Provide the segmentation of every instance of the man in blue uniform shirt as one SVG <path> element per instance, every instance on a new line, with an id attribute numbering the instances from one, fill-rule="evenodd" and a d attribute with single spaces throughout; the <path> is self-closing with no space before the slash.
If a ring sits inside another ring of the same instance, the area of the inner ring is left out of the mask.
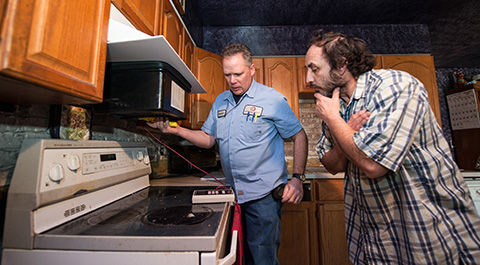
<path id="1" fill-rule="evenodd" d="M 278 264 L 277 253 L 280 242 L 280 218 L 282 203 L 300 203 L 303 196 L 302 179 L 306 163 L 308 139 L 300 123 L 283 95 L 272 88 L 258 83 L 253 79 L 255 67 L 252 63 L 251 50 L 244 44 L 233 44 L 224 48 L 222 54 L 224 74 L 230 89 L 222 93 L 217 97 L 201 130 L 192 130 L 178 126 L 171 127 L 162 119 L 150 126 L 159 128 L 162 132 L 175 134 L 202 148 L 211 148 L 218 143 L 222 166 L 228 184 L 232 186 L 235 191 L 237 202 L 241 205 L 245 244 L 245 256 L 247 264 L 264 265 Z M 285 162 L 284 141 L 292 137 L 294 144 L 293 178 L 287 183 L 287 170 Z M 285 183 L 282 200 L 275 200 L 272 196 L 272 190 Z"/>

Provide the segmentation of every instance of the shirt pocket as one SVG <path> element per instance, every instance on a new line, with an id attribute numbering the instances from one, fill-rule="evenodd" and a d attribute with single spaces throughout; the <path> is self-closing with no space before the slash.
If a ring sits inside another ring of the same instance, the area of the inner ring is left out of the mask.
<path id="1" fill-rule="evenodd" d="M 229 130 L 233 128 L 229 128 L 230 124 L 229 120 L 224 117 L 217 119 L 215 129 L 215 138 L 218 140 L 223 140 L 227 139 L 229 134 Z"/>
<path id="2" fill-rule="evenodd" d="M 261 117 L 257 117 L 256 122 L 252 121 L 251 122 L 251 118 L 247 121 L 245 118 L 240 124 L 240 128 L 241 138 L 248 142 L 255 142 L 261 139 L 261 138 L 265 133 L 267 129 L 266 124 Z"/>

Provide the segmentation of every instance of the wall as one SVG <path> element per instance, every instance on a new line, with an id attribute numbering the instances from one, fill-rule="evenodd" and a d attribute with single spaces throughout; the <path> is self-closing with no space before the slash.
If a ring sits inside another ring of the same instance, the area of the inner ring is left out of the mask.
<path id="1" fill-rule="evenodd" d="M 295 26 L 278 26 L 260 27 L 256 26 L 246 27 L 205 27 L 203 30 L 203 43 L 201 47 L 209 51 L 220 54 L 223 47 L 231 43 L 243 43 L 249 46 L 254 56 L 275 56 L 296 55 L 304 56 L 307 50 L 307 45 L 311 35 L 315 30 L 322 29 L 326 32 L 333 31 L 355 36 L 364 39 L 373 53 L 378 54 L 427 54 L 431 53 L 428 26 L 419 24 L 407 24 L 403 25 L 317 25 Z"/>

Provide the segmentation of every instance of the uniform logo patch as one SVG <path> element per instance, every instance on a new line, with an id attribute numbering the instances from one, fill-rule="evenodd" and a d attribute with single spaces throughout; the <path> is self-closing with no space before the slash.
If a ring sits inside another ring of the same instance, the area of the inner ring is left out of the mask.
<path id="1" fill-rule="evenodd" d="M 243 111 L 244 116 L 245 115 L 249 115 L 259 117 L 261 116 L 263 111 L 263 107 L 256 106 L 250 105 L 246 105 Z"/>

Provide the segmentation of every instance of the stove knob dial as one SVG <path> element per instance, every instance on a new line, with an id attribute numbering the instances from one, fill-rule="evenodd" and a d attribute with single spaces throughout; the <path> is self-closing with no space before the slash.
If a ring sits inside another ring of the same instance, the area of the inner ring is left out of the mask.
<path id="1" fill-rule="evenodd" d="M 138 161 L 142 161 L 144 159 L 144 155 L 142 151 L 138 151 L 136 156 Z"/>
<path id="2" fill-rule="evenodd" d="M 48 175 L 51 181 L 58 182 L 64 178 L 64 175 L 63 168 L 60 164 L 56 164 L 50 169 Z"/>
<path id="3" fill-rule="evenodd" d="M 149 156 L 147 155 L 143 157 L 145 158 L 143 160 L 144 164 L 148 165 L 150 163 Z"/>
<path id="4" fill-rule="evenodd" d="M 67 161 L 67 166 L 71 171 L 75 171 L 79 169 L 80 167 L 80 160 L 78 156 L 77 155 L 73 155 L 69 157 Z"/>

